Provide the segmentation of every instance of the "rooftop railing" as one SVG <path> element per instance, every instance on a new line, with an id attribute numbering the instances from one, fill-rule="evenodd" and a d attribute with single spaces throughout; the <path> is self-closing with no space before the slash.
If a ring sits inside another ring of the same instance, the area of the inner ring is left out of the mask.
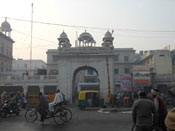
<path id="1" fill-rule="evenodd" d="M 0 77 L 0 81 L 16 80 L 56 80 L 57 78 L 57 76 L 55 75 L 43 75 L 29 76 L 11 76 L 1 75 Z"/>

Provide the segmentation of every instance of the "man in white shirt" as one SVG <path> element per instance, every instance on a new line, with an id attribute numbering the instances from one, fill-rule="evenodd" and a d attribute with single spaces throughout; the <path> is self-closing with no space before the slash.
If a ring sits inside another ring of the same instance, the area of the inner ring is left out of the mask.
<path id="1" fill-rule="evenodd" d="M 54 110 L 53 106 L 55 105 L 63 102 L 63 97 L 59 89 L 57 89 L 53 102 L 49 103 L 49 110 L 53 112 Z"/>

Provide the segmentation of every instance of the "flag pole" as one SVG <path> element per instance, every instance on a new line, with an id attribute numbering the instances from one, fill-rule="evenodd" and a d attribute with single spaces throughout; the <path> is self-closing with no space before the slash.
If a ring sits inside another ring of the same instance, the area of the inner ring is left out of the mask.
<path id="1" fill-rule="evenodd" d="M 30 48 L 30 68 L 29 73 L 31 77 L 32 73 L 31 71 L 32 61 L 32 42 L 33 28 L 33 2 L 31 5 L 31 11 L 32 9 L 31 16 L 31 39 L 30 43 L 31 41 Z"/>

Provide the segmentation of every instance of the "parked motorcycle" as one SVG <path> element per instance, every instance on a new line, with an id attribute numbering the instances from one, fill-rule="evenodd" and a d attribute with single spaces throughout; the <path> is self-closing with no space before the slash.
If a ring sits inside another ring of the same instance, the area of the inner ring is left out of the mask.
<path id="1" fill-rule="evenodd" d="M 17 103 L 10 103 L 8 102 L 10 101 L 6 100 L 3 105 L 0 111 L 1 118 L 2 116 L 3 118 L 7 117 L 12 114 L 14 114 L 19 115 L 20 111 L 19 107 Z"/>

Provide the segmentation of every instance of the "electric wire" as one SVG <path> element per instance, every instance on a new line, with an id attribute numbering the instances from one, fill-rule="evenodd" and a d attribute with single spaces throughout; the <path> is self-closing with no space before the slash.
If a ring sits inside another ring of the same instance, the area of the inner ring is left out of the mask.
<path id="1" fill-rule="evenodd" d="M 86 26 L 70 25 L 65 24 L 53 23 L 47 22 L 37 21 L 33 21 L 33 23 L 43 24 L 57 26 L 69 27 L 74 28 L 78 28 L 89 29 L 104 30 L 113 30 L 132 32 L 145 32 L 160 33 L 175 33 L 175 30 L 144 30 L 128 29 L 113 28 L 109 28 L 95 27 Z M 19 21 L 27 22 L 31 22 L 31 20 L 28 20 L 15 18 L 5 17 L 8 19 Z M 4 17 L 0 17 L 1 18 L 6 18 Z"/>

